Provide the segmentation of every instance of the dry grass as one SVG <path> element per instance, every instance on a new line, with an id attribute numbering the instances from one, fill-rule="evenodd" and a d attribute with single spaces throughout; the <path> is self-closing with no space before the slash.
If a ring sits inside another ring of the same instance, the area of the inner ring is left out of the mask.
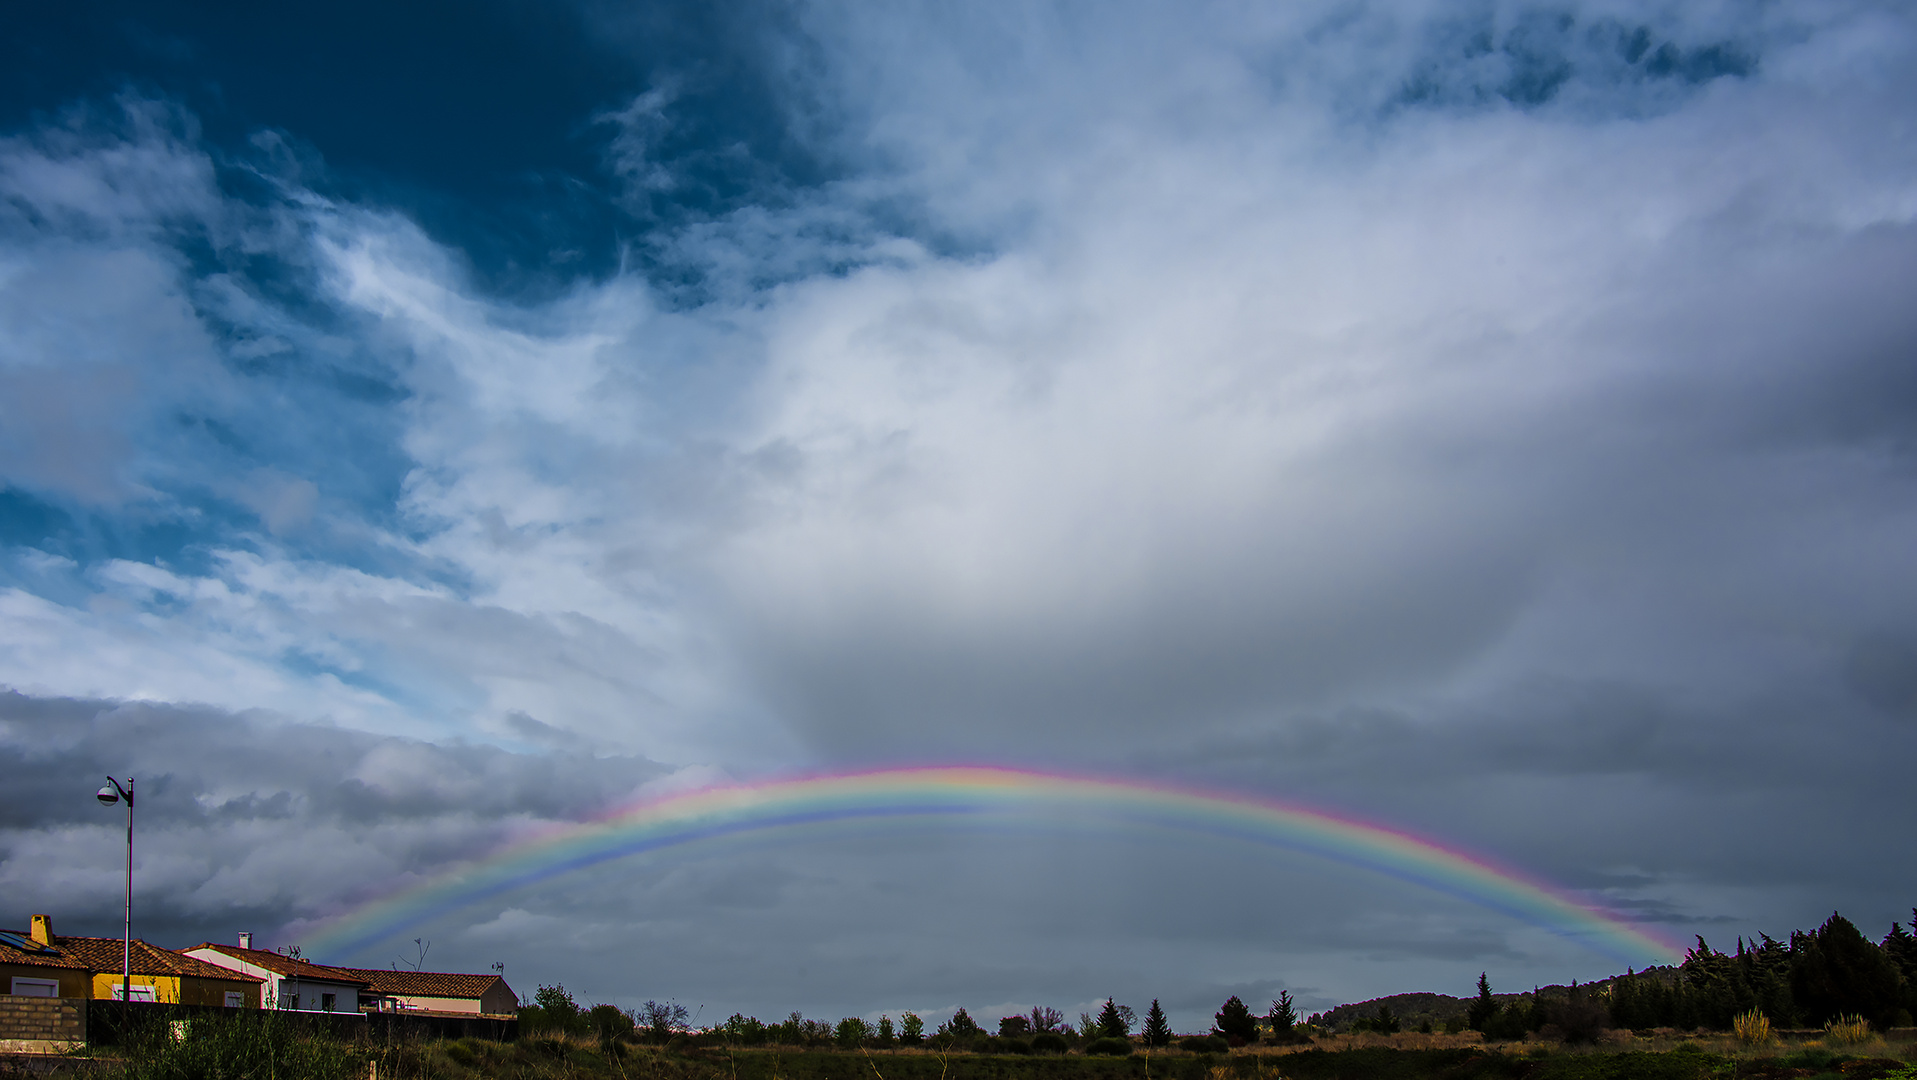
<path id="1" fill-rule="evenodd" d="M 1827 1044 L 1835 1046 L 1851 1046 L 1861 1044 L 1872 1039 L 1869 1025 L 1860 1016 L 1838 1016 L 1825 1024 L 1824 1031 L 1824 1040 Z"/>
<path id="2" fill-rule="evenodd" d="M 1766 1046 L 1775 1040 L 1770 1020 L 1755 1008 L 1733 1018 L 1733 1033 L 1737 1040 L 1746 1046 Z"/>

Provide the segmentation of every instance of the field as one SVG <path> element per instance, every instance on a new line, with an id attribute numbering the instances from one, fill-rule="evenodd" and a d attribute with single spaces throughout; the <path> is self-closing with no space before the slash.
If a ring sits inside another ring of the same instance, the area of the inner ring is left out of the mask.
<path id="1" fill-rule="evenodd" d="M 606 1043 L 580 1035 L 535 1035 L 508 1044 L 473 1040 L 412 1041 L 382 1046 L 343 1043 L 293 1032 L 269 1022 L 199 1024 L 178 1041 L 163 1031 L 121 1053 L 37 1061 L 29 1072 L 21 1058 L 0 1063 L 0 1077 L 65 1076 L 133 1080 L 569 1080 L 1423 1080 L 1917 1080 L 1917 1044 L 1876 1037 L 1859 1044 L 1832 1048 L 1815 1039 L 1785 1040 L 1754 1049 L 1728 1035 L 1688 1037 L 1673 1032 L 1642 1036 L 1612 1031 L 1597 1045 L 1569 1047 L 1539 1041 L 1483 1046 L 1475 1035 L 1351 1035 L 1326 1038 L 1305 1047 L 1250 1047 L 1219 1054 L 1170 1049 L 1116 1056 L 1021 1054 L 919 1049 L 854 1050 L 786 1047 L 735 1048 L 709 1036 L 676 1037 L 664 1047 L 624 1039 Z"/>

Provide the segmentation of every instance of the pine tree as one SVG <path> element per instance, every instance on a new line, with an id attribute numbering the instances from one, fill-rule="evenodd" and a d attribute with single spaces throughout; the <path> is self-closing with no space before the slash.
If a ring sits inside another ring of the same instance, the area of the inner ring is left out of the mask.
<path id="1" fill-rule="evenodd" d="M 1467 1026 L 1471 1029 L 1483 1032 L 1499 1011 L 1498 1004 L 1492 995 L 1487 973 L 1482 972 L 1478 981 L 1478 994 L 1469 1007 L 1467 1013 Z"/>
<path id="2" fill-rule="evenodd" d="M 1294 1004 L 1288 991 L 1281 991 L 1280 999 L 1272 1002 L 1267 1019 L 1267 1023 L 1275 1037 L 1284 1038 L 1291 1036 L 1298 1019 L 1295 1010 Z"/>
<path id="3" fill-rule="evenodd" d="M 1101 1034 L 1106 1037 L 1125 1038 L 1129 1037 L 1129 1025 L 1112 999 L 1108 997 L 1098 1017 L 1097 1021 Z"/>
<path id="4" fill-rule="evenodd" d="M 1167 1019 L 1157 999 L 1153 999 L 1147 1014 L 1142 1034 L 1148 1047 L 1163 1047 L 1169 1045 L 1172 1035 Z"/>
<path id="5" fill-rule="evenodd" d="M 917 1014 L 908 1011 L 902 1014 L 900 1041 L 907 1045 L 915 1045 L 923 1040 L 923 1021 Z"/>
<path id="6" fill-rule="evenodd" d="M 1215 1016 L 1215 1032 L 1227 1038 L 1240 1040 L 1241 1044 L 1255 1041 L 1257 1037 L 1257 1022 L 1240 998 L 1234 995 L 1230 997 Z"/>

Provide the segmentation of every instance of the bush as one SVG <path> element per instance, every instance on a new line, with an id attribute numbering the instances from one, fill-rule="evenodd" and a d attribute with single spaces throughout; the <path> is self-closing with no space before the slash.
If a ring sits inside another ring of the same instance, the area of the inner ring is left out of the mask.
<path id="1" fill-rule="evenodd" d="M 1129 1056 L 1135 1051 L 1129 1039 L 1107 1036 L 1093 1040 L 1084 1050 L 1085 1054 L 1119 1056 Z"/>
<path id="2" fill-rule="evenodd" d="M 990 1049 L 1003 1053 L 1018 1055 L 1031 1055 L 1034 1051 L 1032 1043 L 1024 1039 L 1013 1037 L 1002 1037 L 990 1041 Z"/>
<path id="3" fill-rule="evenodd" d="M 1069 1045 L 1064 1037 L 1055 1032 L 1041 1032 L 1033 1037 L 1030 1044 L 1033 1051 L 1040 1053 L 1051 1053 L 1062 1054 L 1068 1051 Z"/>
<path id="4" fill-rule="evenodd" d="M 1216 1036 L 1204 1035 L 1187 1037 L 1179 1042 L 1180 1047 L 1188 1051 L 1200 1053 L 1227 1053 L 1230 1048 L 1227 1040 Z"/>

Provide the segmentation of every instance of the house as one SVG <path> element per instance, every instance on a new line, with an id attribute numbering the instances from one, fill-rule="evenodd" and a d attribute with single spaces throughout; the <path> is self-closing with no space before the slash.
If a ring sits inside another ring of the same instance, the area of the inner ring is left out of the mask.
<path id="1" fill-rule="evenodd" d="M 182 951 L 186 957 L 261 980 L 265 985 L 265 1007 L 310 1012 L 335 1012 L 356 1015 L 360 1014 L 360 997 L 369 987 L 365 980 L 351 973 L 271 951 L 250 948 L 250 934 L 241 934 L 241 946 L 206 943 Z"/>
<path id="2" fill-rule="evenodd" d="M 54 935 L 46 915 L 33 915 L 31 931 L 25 936 L 9 933 L 0 938 L 7 952 L 6 965 L 15 968 L 40 967 L 42 975 L 8 975 L 12 985 L 49 996 L 119 1000 L 124 990 L 130 989 L 132 1000 L 197 1005 L 258 1008 L 262 980 L 154 946 L 142 940 Z"/>
<path id="3" fill-rule="evenodd" d="M 31 932 L 0 931 L 0 992 L 20 996 L 71 998 L 86 998 L 90 996 L 92 970 L 86 964 L 52 944 L 50 927 L 46 917 L 35 915 Z"/>
<path id="4" fill-rule="evenodd" d="M 368 982 L 368 996 L 362 999 L 362 1007 L 371 1010 L 387 1011 L 392 1009 L 473 1015 L 516 1015 L 519 1000 L 501 976 L 371 969 L 344 968 L 340 969 Z"/>

